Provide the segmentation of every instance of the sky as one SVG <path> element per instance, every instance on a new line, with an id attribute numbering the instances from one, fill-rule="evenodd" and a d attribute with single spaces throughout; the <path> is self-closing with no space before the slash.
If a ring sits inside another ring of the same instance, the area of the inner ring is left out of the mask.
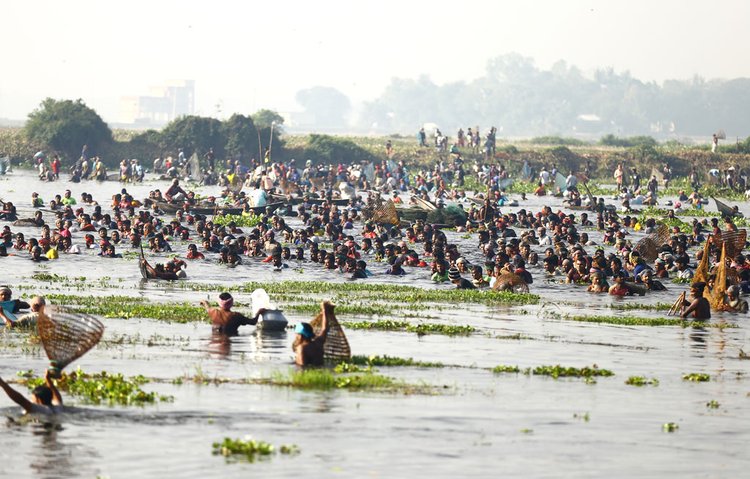
<path id="1" fill-rule="evenodd" d="M 489 59 L 512 52 L 532 59 L 545 70 L 560 59 L 590 74 L 597 68 L 610 67 L 645 81 L 661 82 L 667 79 L 750 77 L 750 63 L 746 61 L 750 48 L 750 2 L 742 0 L 548 0 L 402 1 L 382 0 L 332 1 L 288 0 L 276 2 L 171 0 L 87 1 L 15 0 L 2 5 L 3 65 L 0 75 L 0 118 L 23 119 L 45 98 L 82 99 L 107 121 L 118 122 L 121 96 L 147 95 L 150 87 L 175 79 L 191 79 L 196 81 L 196 114 L 225 117 L 235 112 L 250 114 L 264 107 L 281 112 L 302 110 L 295 100 L 297 91 L 315 86 L 333 87 L 348 95 L 355 104 L 377 98 L 394 77 L 413 79 L 425 74 L 437 83 L 469 81 L 482 75 Z"/>

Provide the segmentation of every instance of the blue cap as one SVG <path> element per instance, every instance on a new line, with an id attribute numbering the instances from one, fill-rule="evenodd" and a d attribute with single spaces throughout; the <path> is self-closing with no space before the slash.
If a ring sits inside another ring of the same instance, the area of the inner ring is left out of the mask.
<path id="1" fill-rule="evenodd" d="M 308 323 L 298 323 L 295 328 L 295 333 L 299 334 L 308 339 L 312 339 L 314 336 L 313 327 Z"/>

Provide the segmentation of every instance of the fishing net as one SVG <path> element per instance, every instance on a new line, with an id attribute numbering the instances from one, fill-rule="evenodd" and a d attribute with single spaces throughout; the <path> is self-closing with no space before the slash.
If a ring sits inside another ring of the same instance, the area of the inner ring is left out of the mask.
<path id="1" fill-rule="evenodd" d="M 504 271 L 496 280 L 493 289 L 497 291 L 510 291 L 518 293 L 528 293 L 529 289 L 528 284 L 518 275 L 512 272 Z"/>
<path id="2" fill-rule="evenodd" d="M 341 326 L 332 312 L 327 319 L 329 329 L 324 346 L 324 358 L 334 360 L 348 360 L 351 356 L 351 350 L 343 330 Z M 323 313 L 321 312 L 310 322 L 316 336 L 322 331 Z"/>
<path id="3" fill-rule="evenodd" d="M 694 273 L 691 284 L 698 282 L 702 282 L 706 283 L 708 280 L 709 267 L 710 241 L 706 239 L 704 246 L 703 253 L 699 264 Z"/>
<path id="4" fill-rule="evenodd" d="M 634 250 L 639 253 L 640 257 L 649 262 L 653 262 L 657 257 L 659 252 L 659 248 L 669 240 L 670 235 L 669 228 L 664 224 L 657 224 L 654 232 L 650 233 L 644 237 L 635 245 Z"/>
<path id="5" fill-rule="evenodd" d="M 704 291 L 704 297 L 709 300 L 712 308 L 719 311 L 723 306 L 725 302 L 725 296 L 727 288 L 727 263 L 726 265 L 727 252 L 726 243 L 722 248 L 722 252 L 720 261 L 715 270 L 715 275 L 716 275 L 713 288 L 709 291 L 707 287 Z"/>
<path id="6" fill-rule="evenodd" d="M 367 218 L 376 223 L 389 224 L 396 225 L 400 222 L 397 210 L 393 201 L 389 200 L 387 202 L 381 203 L 370 208 L 366 216 Z"/>
<path id="7" fill-rule="evenodd" d="M 40 312 L 37 325 L 40 338 L 43 346 L 50 361 L 50 371 L 52 375 L 58 377 L 62 369 L 75 360 L 83 355 L 99 342 L 104 330 L 103 324 L 94 317 L 75 313 L 60 309 L 47 310 Z"/>
<path id="8" fill-rule="evenodd" d="M 733 258 L 742 251 L 745 245 L 747 237 L 747 230 L 743 229 L 742 230 L 732 231 L 721 231 L 721 238 L 714 238 L 714 244 L 719 248 L 726 247 L 726 253 L 729 258 Z"/>

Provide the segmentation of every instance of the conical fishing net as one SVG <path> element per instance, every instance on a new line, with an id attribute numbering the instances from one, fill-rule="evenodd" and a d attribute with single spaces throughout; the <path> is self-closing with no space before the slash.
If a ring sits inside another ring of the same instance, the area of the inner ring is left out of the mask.
<path id="1" fill-rule="evenodd" d="M 705 242 L 703 252 L 700 263 L 696 269 L 692 279 L 691 284 L 698 282 L 702 282 L 706 283 L 708 279 L 710 246 L 711 242 L 707 239 Z"/>
<path id="2" fill-rule="evenodd" d="M 721 238 L 715 238 L 714 242 L 718 248 L 726 247 L 726 254 L 730 259 L 735 257 L 744 248 L 747 236 L 747 230 L 742 229 L 737 231 L 721 231 Z"/>
<path id="3" fill-rule="evenodd" d="M 335 360 L 346 360 L 351 358 L 351 350 L 343 330 L 333 313 L 331 313 L 327 320 L 329 329 L 324 346 L 324 358 Z M 313 328 L 315 334 L 317 335 L 322 331 L 323 314 L 321 311 L 310 324 Z"/>
<path id="4" fill-rule="evenodd" d="M 104 330 L 103 323 L 91 316 L 46 308 L 39 316 L 38 323 L 38 332 L 43 346 L 50 361 L 51 368 L 57 373 L 69 364 L 86 353 L 100 341 Z"/>
<path id="5" fill-rule="evenodd" d="M 657 224 L 654 232 L 650 233 L 644 237 L 635 245 L 634 250 L 639 253 L 640 257 L 649 262 L 653 262 L 657 257 L 659 252 L 659 248 L 669 240 L 670 235 L 669 228 L 664 224 Z"/>
<path id="6" fill-rule="evenodd" d="M 499 291 L 510 291 L 518 293 L 529 293 L 529 288 L 526 282 L 517 274 L 505 271 L 496 279 L 493 289 Z"/>
<path id="7" fill-rule="evenodd" d="M 715 270 L 716 275 L 713 288 L 709 291 L 707 287 L 704 291 L 704 297 L 709 300 L 712 308 L 716 310 L 721 309 L 725 302 L 725 295 L 727 288 L 726 280 L 727 278 L 727 261 L 726 263 L 727 254 L 726 243 L 722 248 L 722 252 L 720 261 Z"/>

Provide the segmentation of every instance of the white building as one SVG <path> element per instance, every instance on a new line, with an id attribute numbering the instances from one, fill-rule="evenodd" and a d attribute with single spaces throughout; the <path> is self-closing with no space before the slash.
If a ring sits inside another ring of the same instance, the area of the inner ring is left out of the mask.
<path id="1" fill-rule="evenodd" d="M 176 80 L 167 82 L 164 86 L 151 87 L 149 96 L 129 96 L 121 98 L 121 123 L 143 127 L 161 127 L 181 116 L 194 114 L 194 94 L 195 80 Z"/>

